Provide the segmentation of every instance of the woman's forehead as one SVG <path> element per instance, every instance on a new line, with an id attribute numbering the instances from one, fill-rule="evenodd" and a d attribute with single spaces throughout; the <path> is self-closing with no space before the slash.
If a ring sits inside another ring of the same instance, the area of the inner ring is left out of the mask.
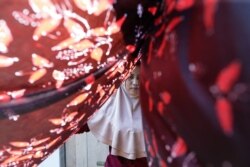
<path id="1" fill-rule="evenodd" d="M 131 75 L 139 75 L 140 71 L 140 69 L 137 65 L 133 71 L 132 71 Z"/>

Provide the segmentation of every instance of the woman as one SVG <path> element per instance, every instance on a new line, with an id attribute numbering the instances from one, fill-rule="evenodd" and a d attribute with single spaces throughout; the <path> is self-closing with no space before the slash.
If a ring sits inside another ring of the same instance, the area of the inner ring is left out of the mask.
<path id="1" fill-rule="evenodd" d="M 103 143 L 110 146 L 110 153 L 107 158 L 105 165 L 105 167 L 118 167 L 137 166 L 141 166 L 145 167 L 148 166 L 147 163 L 145 146 L 142 121 L 141 108 L 139 102 L 139 66 L 137 66 L 131 75 L 117 91 L 102 107 L 87 123 L 90 130 L 97 139 Z"/>

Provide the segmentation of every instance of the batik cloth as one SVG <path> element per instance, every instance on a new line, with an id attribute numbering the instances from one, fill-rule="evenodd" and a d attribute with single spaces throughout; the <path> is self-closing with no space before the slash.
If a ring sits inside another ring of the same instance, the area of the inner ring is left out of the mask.
<path id="1" fill-rule="evenodd" d="M 249 110 L 250 102 L 250 32 L 250 0 L 244 0 L 65 0 L 0 0 L 0 140 L 0 161 L 1 167 L 18 166 L 34 166 L 38 164 L 82 127 L 91 115 L 101 107 L 130 73 L 138 59 L 142 60 L 140 76 L 141 80 L 140 93 L 142 109 L 144 113 L 146 131 L 145 136 L 150 166 L 171 167 L 189 166 L 249 167 L 250 143 L 250 114 Z"/>

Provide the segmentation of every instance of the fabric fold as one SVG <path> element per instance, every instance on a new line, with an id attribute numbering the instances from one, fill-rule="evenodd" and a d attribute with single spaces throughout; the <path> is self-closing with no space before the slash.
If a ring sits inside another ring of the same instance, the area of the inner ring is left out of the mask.
<path id="1" fill-rule="evenodd" d="M 144 157 L 146 157 L 146 154 L 144 138 L 142 120 L 140 119 L 138 122 L 138 118 L 142 118 L 141 117 L 141 109 L 139 105 L 139 100 L 131 98 L 127 93 L 123 85 L 117 90 L 115 95 L 108 100 L 102 107 L 102 108 L 93 115 L 88 121 L 88 125 L 90 130 L 97 139 L 101 142 L 111 146 L 111 154 L 114 155 L 125 157 L 129 159 L 134 159 Z"/>

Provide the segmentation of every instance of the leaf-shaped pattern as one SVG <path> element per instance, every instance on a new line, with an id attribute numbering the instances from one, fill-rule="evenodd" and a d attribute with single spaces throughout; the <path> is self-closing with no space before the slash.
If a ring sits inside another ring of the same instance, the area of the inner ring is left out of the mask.
<path id="1" fill-rule="evenodd" d="M 106 35 L 107 32 L 105 28 L 103 27 L 99 27 L 95 28 L 91 30 L 91 34 L 95 36 L 102 36 Z"/>
<path id="2" fill-rule="evenodd" d="M 68 38 L 62 41 L 58 44 L 52 47 L 53 52 L 54 51 L 57 51 L 62 50 L 66 48 L 72 48 L 73 47 L 73 43 L 74 44 L 80 40 L 77 38 L 71 37 L 69 38 Z"/>
<path id="3" fill-rule="evenodd" d="M 173 146 L 172 151 L 171 153 L 172 157 L 178 157 L 184 155 L 187 151 L 187 147 L 184 141 L 181 137 L 178 137 L 174 145 Z"/>
<path id="4" fill-rule="evenodd" d="M 41 151 L 37 151 L 33 156 L 35 158 L 42 158 L 44 155 L 45 154 Z"/>
<path id="5" fill-rule="evenodd" d="M 215 105 L 216 109 L 217 115 L 218 120 L 222 129 L 225 134 L 230 135 L 233 133 L 233 122 L 234 118 L 233 117 L 233 113 L 231 104 L 227 99 L 223 98 L 218 98 Z"/>
<path id="6" fill-rule="evenodd" d="M 203 0 L 205 11 L 204 9 L 203 20 L 205 25 L 208 31 L 209 31 L 213 30 L 214 26 L 214 18 L 216 13 L 218 2 L 218 0 Z"/>
<path id="7" fill-rule="evenodd" d="M 176 9 L 180 11 L 186 10 L 187 9 L 193 6 L 195 2 L 195 0 L 178 0 L 178 2 L 176 4 Z"/>
<path id="8" fill-rule="evenodd" d="M 28 81 L 30 81 L 28 82 L 32 84 L 43 77 L 47 72 L 47 70 L 45 69 L 40 69 L 36 71 L 31 74 L 31 76 L 30 76 Z"/>
<path id="9" fill-rule="evenodd" d="M 55 119 L 51 119 L 48 121 L 55 125 L 60 125 L 64 124 L 64 120 L 60 119 L 62 118 L 59 118 Z"/>
<path id="10" fill-rule="evenodd" d="M 54 77 L 52 78 L 58 81 L 63 81 L 65 78 L 65 74 L 63 72 L 56 70 L 54 70 L 52 76 Z"/>
<path id="11" fill-rule="evenodd" d="M 38 67 L 41 68 L 49 68 L 53 67 L 53 63 L 50 62 L 50 61 L 43 57 L 34 53 L 33 55 L 32 53 L 32 61 L 33 65 Z"/>
<path id="12" fill-rule="evenodd" d="M 100 48 L 96 48 L 92 50 L 94 51 L 91 52 L 91 58 L 97 61 L 97 62 L 101 62 L 100 61 L 103 55 L 103 50 Z"/>
<path id="13" fill-rule="evenodd" d="M 4 20 L 0 20 L 0 52 L 5 53 L 9 52 L 8 51 L 8 46 L 13 39 L 10 29 L 9 29 L 7 24 Z"/>
<path id="14" fill-rule="evenodd" d="M 85 49 L 89 49 L 94 47 L 94 43 L 93 43 L 89 40 L 87 39 L 85 39 L 81 41 L 77 43 L 76 43 L 69 47 L 70 48 L 77 51 L 83 51 Z"/>
<path id="15" fill-rule="evenodd" d="M 70 106 L 74 106 L 79 104 L 85 100 L 88 96 L 88 94 L 86 93 L 81 93 L 83 94 L 79 95 L 70 102 L 67 106 L 69 107 Z"/>
<path id="16" fill-rule="evenodd" d="M 13 65 L 14 63 L 19 61 L 19 59 L 15 57 L 11 58 L 3 55 L 0 55 L 0 68 L 8 67 Z"/>
<path id="17" fill-rule="evenodd" d="M 10 142 L 11 145 L 17 147 L 23 148 L 24 147 L 28 147 L 30 144 L 28 142 L 16 141 L 14 142 Z"/>
<path id="18" fill-rule="evenodd" d="M 21 157 L 18 155 L 14 155 L 10 157 L 1 163 L 2 166 L 6 166 L 11 163 L 16 161 L 18 157 Z"/>
<path id="19" fill-rule="evenodd" d="M 52 16 L 53 17 L 57 16 L 56 9 L 55 5 L 53 4 L 51 0 L 28 0 L 29 2 L 29 4 L 35 13 L 42 15 L 44 17 Z"/>
<path id="20" fill-rule="evenodd" d="M 221 92 L 226 93 L 228 93 L 232 88 L 235 83 L 239 77 L 241 70 L 241 64 L 237 61 L 233 61 L 220 71 L 216 80 L 216 84 Z"/>
<path id="21" fill-rule="evenodd" d="M 33 34 L 33 39 L 37 41 L 38 40 L 43 36 L 45 36 L 52 32 L 57 28 L 60 23 L 61 19 L 59 18 L 47 18 L 49 19 L 45 19 L 41 21 L 39 25 L 35 30 Z"/>
<path id="22" fill-rule="evenodd" d="M 13 91 L 8 94 L 10 94 L 12 98 L 19 98 L 23 96 L 26 90 L 25 89 L 21 89 L 19 90 Z"/>
<path id="23" fill-rule="evenodd" d="M 125 15 L 118 20 L 110 25 L 107 30 L 109 34 L 114 34 L 119 32 L 121 28 L 121 27 L 126 19 L 128 17 Z"/>
<path id="24" fill-rule="evenodd" d="M 32 159 L 33 155 L 34 154 L 28 154 L 17 158 L 16 161 L 21 161 L 28 160 Z"/>
<path id="25" fill-rule="evenodd" d="M 66 115 L 65 121 L 67 122 L 71 122 L 75 117 L 78 113 L 79 112 L 74 112 L 70 113 L 67 117 Z"/>
<path id="26" fill-rule="evenodd" d="M 91 10 L 92 10 L 92 5 L 90 4 L 92 4 L 91 0 L 73 0 L 73 1 L 77 7 L 84 11 Z M 88 13 L 91 14 L 91 12 Z"/>
<path id="27" fill-rule="evenodd" d="M 113 0 L 98 0 L 100 1 L 94 0 L 74 0 L 74 2 L 78 8 L 79 8 L 84 11 L 87 11 L 89 15 L 90 14 L 93 14 L 97 16 L 98 16 L 108 9 L 109 7 L 110 9 L 112 2 L 113 4 Z"/>
<path id="28" fill-rule="evenodd" d="M 45 138 L 37 140 L 32 141 L 31 144 L 33 146 L 37 146 L 48 141 L 50 138 L 51 137 L 46 137 L 48 138 Z"/>
<path id="29" fill-rule="evenodd" d="M 68 18 L 65 18 L 64 23 L 64 25 L 68 32 L 73 39 L 74 37 L 76 41 L 78 41 L 84 37 L 85 37 L 85 33 L 83 27 L 78 23 L 72 19 Z"/>

